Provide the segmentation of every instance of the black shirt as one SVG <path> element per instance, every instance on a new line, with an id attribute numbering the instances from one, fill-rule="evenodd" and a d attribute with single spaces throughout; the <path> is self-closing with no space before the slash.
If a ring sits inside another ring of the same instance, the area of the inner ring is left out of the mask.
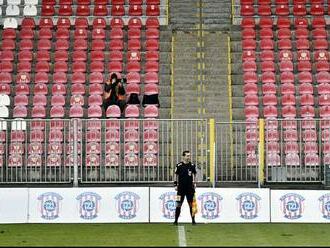
<path id="1" fill-rule="evenodd" d="M 184 164 L 184 162 L 181 162 L 176 165 L 175 174 L 179 175 L 178 176 L 178 192 L 181 193 L 181 192 L 194 193 L 193 176 L 193 174 L 196 175 L 196 166 L 190 162 L 188 164 Z"/>

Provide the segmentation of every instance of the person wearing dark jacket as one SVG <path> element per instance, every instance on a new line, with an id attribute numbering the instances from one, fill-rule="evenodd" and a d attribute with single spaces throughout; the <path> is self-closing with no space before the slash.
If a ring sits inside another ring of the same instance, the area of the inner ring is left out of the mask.
<path id="1" fill-rule="evenodd" d="M 106 111 L 109 106 L 112 105 L 116 105 L 120 107 L 121 111 L 122 112 L 123 112 L 126 104 L 125 97 L 125 89 L 122 83 L 118 78 L 116 74 L 117 73 L 113 73 L 110 78 L 111 79 L 107 80 L 104 86 L 103 101 L 103 106 L 105 110 Z"/>

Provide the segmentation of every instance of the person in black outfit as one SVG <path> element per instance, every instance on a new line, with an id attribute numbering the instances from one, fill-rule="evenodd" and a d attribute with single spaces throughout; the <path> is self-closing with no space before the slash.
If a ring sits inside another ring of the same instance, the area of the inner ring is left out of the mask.
<path id="1" fill-rule="evenodd" d="M 195 220 L 195 216 L 193 216 L 192 209 L 192 204 L 196 186 L 196 166 L 191 163 L 191 156 L 189 151 L 184 151 L 182 155 L 183 157 L 183 161 L 177 164 L 175 170 L 175 179 L 174 184 L 176 188 L 177 194 L 177 199 L 176 203 L 177 203 L 175 214 L 175 220 L 173 224 L 176 225 L 178 224 L 178 219 L 180 215 L 181 211 L 181 207 L 185 196 L 189 205 L 192 222 L 193 225 L 196 224 Z"/>
<path id="2" fill-rule="evenodd" d="M 117 105 L 121 108 L 121 112 L 123 112 L 126 104 L 125 96 L 125 92 L 126 93 L 124 88 L 123 83 L 126 80 L 119 80 L 116 74 L 117 73 L 112 73 L 109 81 L 108 79 L 104 85 L 103 102 L 103 106 L 106 112 L 107 108 L 111 105 Z"/>

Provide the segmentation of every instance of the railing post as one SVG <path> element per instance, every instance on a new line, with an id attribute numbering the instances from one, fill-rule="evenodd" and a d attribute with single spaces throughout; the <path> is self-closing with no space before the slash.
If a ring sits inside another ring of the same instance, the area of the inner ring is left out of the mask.
<path id="1" fill-rule="evenodd" d="M 212 187 L 215 187 L 215 121 L 214 119 L 210 119 L 209 122 L 209 130 L 210 128 L 209 137 L 209 148 L 210 160 L 209 158 L 210 164 L 210 181 L 212 185 Z"/>
<path id="2" fill-rule="evenodd" d="M 265 165 L 264 162 L 265 160 L 264 155 L 265 141 L 264 132 L 265 124 L 264 119 L 259 119 L 259 145 L 258 149 L 259 157 L 258 178 L 258 187 L 259 187 L 264 184 L 265 175 L 264 170 Z"/>
<path id="3" fill-rule="evenodd" d="M 73 122 L 73 162 L 74 172 L 73 185 L 74 187 L 78 187 L 78 151 L 78 132 L 77 127 L 78 129 L 77 120 L 78 119 L 74 119 Z"/>

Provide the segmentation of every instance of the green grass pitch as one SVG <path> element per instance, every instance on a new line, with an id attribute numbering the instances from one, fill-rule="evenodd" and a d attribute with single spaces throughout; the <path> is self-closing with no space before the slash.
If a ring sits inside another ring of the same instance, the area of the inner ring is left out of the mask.
<path id="1" fill-rule="evenodd" d="M 148 224 L 143 224 L 0 224 L 0 246 L 40 246 L 44 247 L 51 246 L 119 246 L 179 246 L 178 231 L 178 227 L 171 224 Z M 330 246 L 330 224 L 282 224 L 199 224 L 195 226 L 188 224 L 178 224 L 184 226 L 187 246 L 291 246 Z"/>

